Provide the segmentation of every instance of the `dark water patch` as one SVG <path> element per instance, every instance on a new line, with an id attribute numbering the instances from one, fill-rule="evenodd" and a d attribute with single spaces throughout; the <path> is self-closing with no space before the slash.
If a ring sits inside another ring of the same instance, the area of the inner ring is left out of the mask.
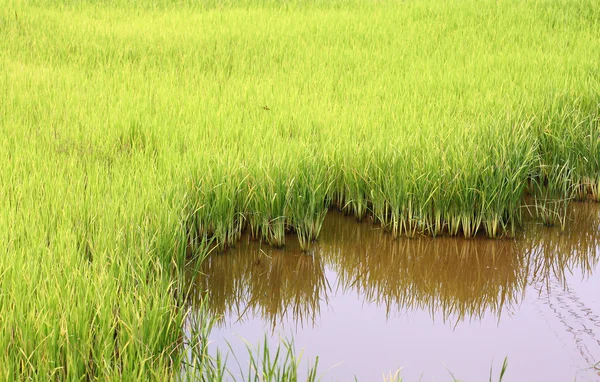
<path id="1" fill-rule="evenodd" d="M 600 210 L 597 204 L 574 204 L 569 211 L 569 223 L 565 232 L 531 223 L 517 238 L 500 240 L 444 238 L 394 239 L 369 223 L 357 224 L 354 220 L 332 212 L 326 218 L 320 240 L 307 256 L 292 239 L 283 250 L 274 249 L 246 238 L 226 254 L 210 256 L 204 263 L 196 287 L 208 291 L 206 302 L 211 314 L 221 317 L 210 337 L 224 350 L 230 345 L 243 362 L 246 346 L 240 337 L 255 345 L 267 334 L 269 343 L 276 344 L 281 337 L 294 337 L 296 346 L 308 358 L 320 357 L 321 371 L 334 367 L 325 373 L 324 380 L 351 380 L 355 374 L 361 380 L 380 380 L 382 374 L 401 368 L 405 380 L 451 380 L 448 369 L 459 378 L 469 381 L 487 380 L 492 362 L 498 370 L 505 355 L 509 358 L 508 380 L 600 380 L 593 365 L 600 361 L 600 277 L 598 273 L 600 254 Z"/>

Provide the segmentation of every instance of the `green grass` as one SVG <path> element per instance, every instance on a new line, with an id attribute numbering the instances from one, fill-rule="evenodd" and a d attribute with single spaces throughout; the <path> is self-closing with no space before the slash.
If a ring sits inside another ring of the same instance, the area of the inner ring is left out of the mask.
<path id="1" fill-rule="evenodd" d="M 305 249 L 317 238 L 329 204 L 360 218 L 369 215 L 395 235 L 513 235 L 521 222 L 521 207 L 528 192 L 534 196 L 539 217 L 549 224 L 565 225 L 563 200 L 597 198 L 600 181 L 600 42 L 597 35 L 600 6 L 593 0 L 530 1 L 288 1 L 150 1 L 2 0 L 0 10 L 0 300 L 0 374 L 3 379 L 175 379 L 183 361 L 180 340 L 185 315 L 181 280 L 184 268 L 214 246 L 226 250 L 246 228 L 270 244 L 283 245 L 285 231 L 294 231 Z"/>

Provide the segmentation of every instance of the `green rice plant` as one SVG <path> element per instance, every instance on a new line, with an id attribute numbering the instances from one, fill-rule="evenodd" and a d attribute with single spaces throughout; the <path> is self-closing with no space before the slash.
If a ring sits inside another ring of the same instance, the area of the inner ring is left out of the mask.
<path id="1" fill-rule="evenodd" d="M 480 209 L 484 228 L 488 237 L 496 237 L 502 234 L 515 236 L 516 230 L 522 223 L 521 208 L 529 180 L 536 171 L 536 166 L 538 157 L 536 144 L 528 141 L 530 126 L 528 121 L 521 121 L 517 120 L 510 128 L 510 134 L 494 134 L 490 131 L 487 135 L 483 135 L 480 139 L 486 141 L 488 154 L 480 172 L 479 189 L 481 193 L 481 200 Z"/>
<path id="2" fill-rule="evenodd" d="M 387 374 L 383 374 L 383 381 L 386 382 L 401 382 L 402 380 L 400 373 L 401 373 L 401 369 L 398 369 L 400 370 L 396 370 L 392 375 L 392 372 L 390 372 L 386 375 Z M 356 377 L 355 380 L 357 380 Z"/>
<path id="3" fill-rule="evenodd" d="M 596 104 L 594 109 L 593 104 L 580 111 L 581 116 L 579 125 L 583 132 L 584 137 L 578 145 L 579 153 L 578 157 L 579 159 L 578 164 L 581 171 L 578 177 L 579 191 L 577 197 L 582 200 L 588 197 L 597 202 L 600 201 L 600 177 L 598 174 L 600 171 L 600 105 Z"/>
<path id="4" fill-rule="evenodd" d="M 498 378 L 498 382 L 502 382 L 508 368 L 508 357 L 505 357 Z M 491 382 L 495 381 L 495 379 L 493 379 L 493 363 L 490 367 L 490 372 L 488 381 Z M 454 382 L 459 382 L 462 380 L 457 379 L 454 375 L 450 370 L 448 370 Z"/>
<path id="5" fill-rule="evenodd" d="M 347 153 L 343 159 L 340 176 L 342 187 L 340 194 L 343 198 L 341 210 L 346 213 L 354 216 L 360 221 L 364 219 L 368 211 L 369 185 L 365 175 L 370 173 L 370 162 L 367 160 L 361 163 L 357 161 L 363 157 L 356 158 Z M 348 158 L 352 158 L 352 162 L 347 164 Z"/>
<path id="6" fill-rule="evenodd" d="M 328 174 L 329 169 L 317 166 L 305 159 L 301 162 L 291 181 L 290 188 L 291 188 L 289 206 L 291 224 L 296 232 L 302 249 L 307 251 L 310 246 L 310 243 L 318 238 L 330 201 L 328 194 L 332 184 L 330 176 Z"/>
<path id="7" fill-rule="evenodd" d="M 508 357 L 505 357 L 502 365 L 498 379 L 498 382 L 502 382 L 504 375 L 505 375 L 508 368 Z M 490 370 L 489 381 L 492 382 L 493 374 L 493 364 L 490 368 Z"/>
<path id="8" fill-rule="evenodd" d="M 559 225 L 563 231 L 566 225 L 567 211 L 568 204 L 572 197 L 573 191 L 572 170 L 568 164 L 560 166 L 552 166 L 540 165 L 540 174 L 533 180 L 535 214 L 546 226 Z"/>
<path id="9" fill-rule="evenodd" d="M 185 329 L 186 333 L 183 344 L 184 351 L 182 352 L 181 369 L 175 379 L 185 381 L 221 381 L 226 380 L 226 371 L 227 358 L 224 358 L 219 350 L 214 358 L 209 354 L 209 336 L 217 317 L 207 315 L 208 310 L 203 300 L 189 308 Z"/>
<path id="10" fill-rule="evenodd" d="M 372 155 L 370 159 L 373 163 L 371 172 L 369 176 L 370 193 L 369 198 L 372 204 L 373 219 L 376 223 L 380 224 L 383 229 L 389 232 L 392 228 L 392 219 L 391 208 L 384 186 L 390 179 L 393 174 L 389 172 L 391 160 L 395 154 L 395 149 L 392 155 L 386 156 L 380 151 Z M 379 157 L 375 155 L 379 153 Z"/>
<path id="11" fill-rule="evenodd" d="M 572 100 L 559 97 L 549 103 L 548 109 L 540 115 L 536 133 L 540 142 L 540 155 L 543 166 L 555 166 L 560 167 L 568 163 L 571 168 L 570 175 L 572 184 L 570 197 L 582 200 L 594 195 L 594 179 L 597 175 L 600 168 L 600 149 L 599 107 L 597 95 L 592 94 Z M 549 170 L 542 170 L 543 173 Z"/>
<path id="12" fill-rule="evenodd" d="M 267 168 L 261 169 L 258 176 L 252 180 L 253 187 L 249 203 L 249 218 L 252 236 L 260 238 L 275 247 L 282 247 L 285 243 L 285 235 L 289 221 L 288 212 L 290 200 L 291 185 L 291 181 L 283 171 L 283 166 L 274 166 Z"/>
<path id="13" fill-rule="evenodd" d="M 194 182 L 193 190 L 189 194 L 191 199 L 188 226 L 188 233 L 196 245 L 209 239 L 214 239 L 216 244 L 221 250 L 234 245 L 239 238 L 243 230 L 245 222 L 244 213 L 249 198 L 243 187 L 247 177 L 239 170 L 227 170 L 231 167 L 215 164 L 209 164 L 210 170 L 205 172 L 202 177 Z"/>
<path id="14" fill-rule="evenodd" d="M 246 342 L 249 359 L 247 372 L 245 372 L 235 354 L 233 355 L 238 364 L 240 375 L 238 380 L 255 381 L 277 381 L 294 382 L 299 380 L 298 371 L 301 365 L 302 353 L 298 356 L 295 355 L 295 348 L 293 340 L 288 340 L 284 339 L 282 343 L 278 344 L 276 349 L 272 350 L 265 335 L 262 346 L 260 343 L 256 349 Z M 305 381 L 312 382 L 317 381 L 318 356 L 313 364 L 309 364 Z"/>
<path id="15" fill-rule="evenodd" d="M 598 202 L 600 201 L 600 176 L 598 176 L 594 178 L 587 178 L 584 180 L 584 184 L 585 184 L 588 191 L 589 196 L 595 201 Z"/>
<path id="16" fill-rule="evenodd" d="M 382 171 L 382 184 L 380 190 L 382 194 L 382 199 L 385 203 L 383 207 L 375 207 L 379 210 L 390 210 L 387 214 L 378 214 L 383 220 L 382 225 L 391 231 L 392 235 L 395 237 L 402 235 L 413 237 L 416 233 L 417 226 L 414 214 L 413 188 L 414 182 L 414 176 L 411 182 L 411 175 L 418 172 L 410 168 L 414 162 L 410 160 L 408 154 L 398 151 L 395 156 L 389 157 L 389 162 L 378 166 Z"/>

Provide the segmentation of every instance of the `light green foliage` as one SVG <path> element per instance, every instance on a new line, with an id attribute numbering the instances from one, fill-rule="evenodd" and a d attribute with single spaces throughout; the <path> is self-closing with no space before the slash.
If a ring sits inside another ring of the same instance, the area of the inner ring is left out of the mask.
<path id="1" fill-rule="evenodd" d="M 182 361 L 180 340 L 184 316 L 180 278 L 184 267 L 213 246 L 232 247 L 244 229 L 274 245 L 284 245 L 286 232 L 295 231 L 305 248 L 317 238 L 329 203 L 361 218 L 370 215 L 395 235 L 512 235 L 519 224 L 525 192 L 533 192 L 541 219 L 562 225 L 563 199 L 597 197 L 600 177 L 599 77 L 600 73 L 599 2 L 590 0 L 525 1 L 306 1 L 244 0 L 238 1 L 0 0 L 0 323 L 0 379 L 160 379 L 177 376 Z"/>

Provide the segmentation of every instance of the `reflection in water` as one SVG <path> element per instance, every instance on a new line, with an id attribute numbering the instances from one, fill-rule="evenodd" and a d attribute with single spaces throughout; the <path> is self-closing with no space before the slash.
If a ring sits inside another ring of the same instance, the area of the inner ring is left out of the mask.
<path id="1" fill-rule="evenodd" d="M 597 334 L 590 325 L 594 325 L 600 328 L 598 318 L 593 311 L 584 305 L 568 286 L 561 287 L 556 280 L 551 280 L 550 285 L 555 289 L 552 293 L 549 289 L 536 289 L 539 293 L 539 298 L 540 302 L 548 307 L 559 321 L 563 330 L 569 333 L 579 354 L 580 354 L 587 365 L 592 366 L 597 362 L 592 350 L 588 344 L 593 343 L 600 344 Z M 571 346 L 568 342 L 565 346 Z"/>
<path id="2" fill-rule="evenodd" d="M 567 230 L 562 233 L 549 229 L 539 229 L 527 234 L 533 236 L 532 240 L 523 242 L 530 245 L 528 252 L 529 283 L 537 293 L 539 303 L 549 309 L 552 315 L 560 324 L 559 330 L 552 328 L 556 335 L 562 330 L 570 334 L 571 344 L 565 343 L 566 348 L 573 345 L 589 367 L 595 365 L 598 360 L 599 354 L 594 354 L 595 345 L 600 345 L 600 319 L 596 313 L 580 299 L 576 292 L 569 286 L 568 277 L 576 271 L 584 279 L 592 276 L 592 271 L 597 267 L 600 256 L 598 249 L 600 242 L 600 218 L 597 206 L 584 204 L 572 209 L 570 216 L 571 221 Z M 594 348 L 590 350 L 590 344 L 594 344 Z"/>
<path id="3" fill-rule="evenodd" d="M 317 355 L 324 366 L 339 365 L 327 375 L 339 380 L 353 380 L 355 374 L 362 380 L 373 380 L 384 371 L 403 367 L 402 376 L 408 380 L 425 380 L 433 374 L 435 380 L 447 380 L 447 367 L 459 377 L 468 380 L 487 380 L 491 361 L 509 357 L 508 378 L 518 380 L 563 380 L 596 381 L 600 356 L 600 204 L 573 204 L 569 217 L 570 221 L 565 232 L 531 223 L 514 239 L 403 238 L 395 240 L 375 226 L 333 213 L 327 215 L 320 240 L 310 255 L 302 254 L 295 240 L 288 240 L 283 251 L 247 239 L 225 254 L 210 256 L 201 266 L 201 273 L 194 279 L 198 297 L 205 296 L 209 313 L 222 318 L 211 334 L 217 348 L 230 348 L 236 354 L 244 353 L 246 345 L 231 346 L 237 334 L 253 343 L 264 336 L 265 329 L 271 332 L 269 343 L 278 344 L 277 336 L 291 334 L 306 351 L 307 360 Z"/>
<path id="4" fill-rule="evenodd" d="M 237 249 L 233 249 L 225 255 L 213 255 L 204 261 L 201 274 L 197 280 L 197 289 L 207 291 L 209 312 L 218 317 L 226 317 L 236 320 L 243 320 L 246 315 L 259 316 L 271 322 L 273 327 L 278 323 L 285 321 L 292 321 L 302 325 L 306 321 L 313 322 L 319 314 L 321 301 L 327 302 L 328 286 L 320 256 L 293 255 L 287 256 L 281 251 L 261 247 L 252 243 Z"/>
<path id="5" fill-rule="evenodd" d="M 567 229 L 563 232 L 545 227 L 539 227 L 527 231 L 525 238 L 519 241 L 527 257 L 527 262 L 530 267 L 530 282 L 534 284 L 549 284 L 552 278 L 557 279 L 562 287 L 566 284 L 566 275 L 572 273 L 575 268 L 581 271 L 583 277 L 589 277 L 591 272 L 597 266 L 600 255 L 597 248 L 600 244 L 600 212 L 597 204 L 574 204 L 571 209 L 569 216 L 570 220 Z"/>
<path id="6" fill-rule="evenodd" d="M 451 238 L 428 239 L 430 238 L 392 240 L 388 235 L 377 232 L 364 233 L 364 228 L 347 219 L 338 218 L 328 231 L 332 244 L 323 246 L 321 254 L 337 275 L 337 288 L 344 292 L 353 289 L 366 301 L 385 306 L 388 316 L 395 310 L 427 310 L 433 318 L 440 311 L 445 321 L 451 317 L 459 320 L 480 316 L 487 310 L 499 315 L 504 304 L 515 304 L 525 281 L 521 263 L 523 256 L 516 256 L 514 243 L 510 241 L 470 240 L 458 240 Z"/>
<path id="7" fill-rule="evenodd" d="M 586 319 L 585 325 L 600 325 L 598 318 L 589 308 L 579 303 L 567 285 L 567 275 L 577 268 L 587 278 L 599 261 L 600 220 L 598 205 L 580 204 L 573 206 L 567 231 L 563 233 L 532 223 L 518 239 L 505 240 L 441 238 L 394 239 L 377 228 L 333 212 L 327 216 L 319 243 L 310 255 L 303 254 L 292 239 L 285 250 L 277 250 L 256 242 L 246 241 L 224 255 L 213 255 L 204 262 L 195 287 L 207 291 L 208 305 L 212 314 L 225 318 L 222 325 L 258 315 L 273 326 L 278 324 L 313 325 L 330 296 L 353 291 L 365 302 L 384 306 L 388 316 L 395 312 L 418 310 L 428 311 L 433 319 L 439 314 L 443 321 L 457 322 L 480 319 L 486 313 L 501 318 L 502 312 L 511 312 L 520 302 L 528 285 L 538 291 L 539 299 L 547 304 L 567 326 Z M 576 338 L 590 332 L 584 329 L 572 334 Z"/>

